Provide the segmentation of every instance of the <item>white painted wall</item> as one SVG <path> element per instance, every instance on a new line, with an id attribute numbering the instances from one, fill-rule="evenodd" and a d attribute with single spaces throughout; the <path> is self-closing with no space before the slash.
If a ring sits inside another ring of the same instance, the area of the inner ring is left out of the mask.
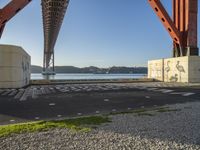
<path id="1" fill-rule="evenodd" d="M 188 83 L 188 82 L 192 83 L 196 82 L 200 82 L 200 57 L 198 56 L 187 56 L 185 57 L 170 58 L 166 59 L 154 60 L 148 62 L 148 77 L 156 79 L 160 81 L 171 82 L 184 82 Z"/>
<path id="2" fill-rule="evenodd" d="M 10 45 L 0 45 L 0 88 L 20 88 L 29 84 L 30 80 L 30 71 L 31 59 L 29 55 L 21 47 Z"/>
<path id="3" fill-rule="evenodd" d="M 189 71 L 189 82 L 195 82 L 193 83 L 198 82 L 200 82 L 200 57 L 198 56 L 193 56 L 189 57 L 189 65 L 188 63 Z"/>
<path id="4" fill-rule="evenodd" d="M 160 81 L 163 81 L 163 67 L 164 59 L 161 59 L 157 60 L 153 60 L 148 62 L 148 78 L 152 78 L 156 79 Z"/>

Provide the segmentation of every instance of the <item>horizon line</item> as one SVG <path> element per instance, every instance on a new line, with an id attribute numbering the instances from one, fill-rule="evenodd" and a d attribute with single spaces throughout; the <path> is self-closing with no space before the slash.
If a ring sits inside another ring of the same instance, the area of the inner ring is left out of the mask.
<path id="1" fill-rule="evenodd" d="M 130 69 L 130 67 L 134 68 L 138 68 L 142 67 L 147 68 L 147 66 L 114 66 L 116 65 L 112 66 L 104 67 L 94 66 L 90 65 L 92 66 L 87 66 L 81 67 L 70 65 L 60 65 L 62 66 L 58 65 L 55 65 L 55 67 L 71 67 L 82 68 L 93 67 L 102 68 L 106 68 L 119 67 L 129 67 Z M 31 64 L 31 66 L 35 66 L 43 68 L 42 66 L 38 65 Z"/>

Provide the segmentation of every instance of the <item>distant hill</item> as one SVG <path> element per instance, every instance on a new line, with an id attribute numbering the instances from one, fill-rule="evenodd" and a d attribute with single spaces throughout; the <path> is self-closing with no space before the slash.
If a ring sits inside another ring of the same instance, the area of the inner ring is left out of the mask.
<path id="1" fill-rule="evenodd" d="M 33 65 L 31 65 L 31 73 L 41 73 L 42 71 L 42 67 Z"/>
<path id="2" fill-rule="evenodd" d="M 103 74 L 107 73 L 112 74 L 121 74 L 119 73 L 126 74 L 132 73 L 139 74 L 147 74 L 147 67 L 116 67 L 116 66 L 108 68 L 100 68 L 93 66 L 81 68 L 76 67 L 72 66 L 55 66 L 55 69 L 56 73 L 86 73 Z M 42 67 L 33 65 L 32 67 L 31 65 L 31 72 L 34 73 L 41 73 L 42 71 Z"/>

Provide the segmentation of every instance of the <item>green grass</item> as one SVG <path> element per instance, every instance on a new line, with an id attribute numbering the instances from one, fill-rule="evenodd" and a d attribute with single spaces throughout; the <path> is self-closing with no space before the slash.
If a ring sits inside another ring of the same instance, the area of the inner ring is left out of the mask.
<path id="1" fill-rule="evenodd" d="M 110 115 L 127 114 L 131 114 L 129 113 L 135 114 L 138 116 L 153 116 L 156 114 L 153 112 L 158 112 L 162 113 L 167 112 L 180 111 L 180 109 L 171 109 L 168 107 L 158 107 L 156 108 L 143 108 L 130 111 L 118 112 L 113 112 L 107 115 L 101 116 L 97 116 L 83 117 L 71 119 L 62 120 L 52 121 L 41 121 L 25 123 L 18 124 L 14 124 L 2 126 L 0 126 L 0 139 L 1 137 L 10 136 L 11 134 L 15 134 L 26 133 L 44 131 L 49 130 L 55 128 L 67 128 L 75 131 L 86 132 L 91 131 L 92 128 L 95 128 L 96 125 L 101 125 L 99 124 L 111 122 L 108 116 Z"/>
<path id="2" fill-rule="evenodd" d="M 8 136 L 12 134 L 28 133 L 31 132 L 44 131 L 55 128 L 66 128 L 71 129 L 76 131 L 87 132 L 91 130 L 93 125 L 101 125 L 99 124 L 110 122 L 110 120 L 108 117 L 98 116 L 93 116 L 89 117 L 82 117 L 73 119 L 69 119 L 56 121 L 41 121 L 25 123 L 8 125 L 2 126 L 0 126 L 0 137 L 3 137 Z"/>

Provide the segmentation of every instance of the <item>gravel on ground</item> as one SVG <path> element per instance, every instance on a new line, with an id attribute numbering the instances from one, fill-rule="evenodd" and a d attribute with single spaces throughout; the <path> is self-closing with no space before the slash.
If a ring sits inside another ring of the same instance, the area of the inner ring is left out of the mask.
<path id="1" fill-rule="evenodd" d="M 189 103 L 172 105 L 168 105 L 170 109 L 180 110 L 181 111 L 157 112 L 150 112 L 155 115 L 151 116 L 128 114 L 123 114 L 115 115 L 111 116 L 113 122 L 99 126 L 98 128 L 86 133 L 70 131 L 69 129 L 56 129 L 48 131 L 39 132 L 14 135 L 5 138 L 0 138 L 0 150 L 75 150 L 136 150 L 200 150 L 200 102 L 193 102 Z"/>

